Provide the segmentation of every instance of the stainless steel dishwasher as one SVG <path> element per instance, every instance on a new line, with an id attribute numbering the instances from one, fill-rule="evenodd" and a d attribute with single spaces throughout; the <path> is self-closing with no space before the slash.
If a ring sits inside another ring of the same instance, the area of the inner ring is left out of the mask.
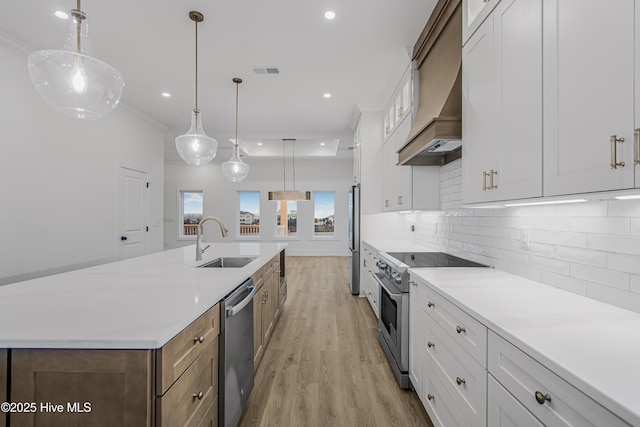
<path id="1" fill-rule="evenodd" d="M 256 289 L 250 277 L 222 300 L 220 338 L 219 381 L 219 427 L 236 427 L 253 387 L 254 366 L 253 361 L 254 344 L 253 339 L 253 297 L 256 293 Z"/>

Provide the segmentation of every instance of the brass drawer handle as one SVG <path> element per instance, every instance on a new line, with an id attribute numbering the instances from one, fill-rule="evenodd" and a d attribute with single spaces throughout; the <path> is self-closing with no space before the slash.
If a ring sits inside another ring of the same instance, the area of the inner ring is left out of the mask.
<path id="1" fill-rule="evenodd" d="M 456 377 L 456 383 L 459 385 L 466 384 L 466 383 L 465 379 L 458 377 Z"/>
<path id="2" fill-rule="evenodd" d="M 427 303 L 428 307 L 432 308 L 430 307 L 435 307 L 435 304 L 430 301 L 428 301 L 428 305 Z"/>
<path id="3" fill-rule="evenodd" d="M 613 135 L 610 137 L 611 149 L 611 158 L 610 169 L 616 169 L 621 168 L 625 166 L 625 162 L 617 162 L 617 149 L 616 142 L 620 144 L 624 143 L 625 139 L 624 137 L 618 138 L 617 135 Z"/>
<path id="4" fill-rule="evenodd" d="M 456 332 L 459 334 L 463 332 L 466 332 L 466 329 L 465 328 L 460 326 L 456 326 Z"/>
<path id="5" fill-rule="evenodd" d="M 483 191 L 486 191 L 488 188 L 486 184 L 486 179 L 489 174 L 487 172 L 483 171 Z"/>
<path id="6" fill-rule="evenodd" d="M 194 343 L 203 343 L 204 341 L 204 336 L 198 336 L 194 337 Z"/>
<path id="7" fill-rule="evenodd" d="M 499 186 L 495 185 L 494 184 L 493 176 L 498 174 L 498 171 L 496 170 L 491 169 L 489 173 L 490 179 L 490 185 L 488 189 L 491 190 L 499 188 L 497 187 Z"/>
<path id="8" fill-rule="evenodd" d="M 436 397 L 430 394 L 427 394 L 427 399 L 430 401 L 434 399 Z"/>
<path id="9" fill-rule="evenodd" d="M 417 282 L 410 280 L 409 283 L 411 286 L 417 286 Z"/>
<path id="10" fill-rule="evenodd" d="M 203 397 L 203 392 L 201 391 L 197 393 L 192 394 L 194 400 L 195 399 L 201 400 Z"/>
<path id="11" fill-rule="evenodd" d="M 543 404 L 547 401 L 551 401 L 551 398 L 549 394 L 543 394 L 542 392 L 538 391 L 536 391 L 535 394 L 535 398 L 538 403 L 542 405 Z"/>
<path id="12" fill-rule="evenodd" d="M 429 341 L 428 340 L 427 345 L 429 348 L 434 347 L 435 347 L 435 344 L 433 342 Z"/>

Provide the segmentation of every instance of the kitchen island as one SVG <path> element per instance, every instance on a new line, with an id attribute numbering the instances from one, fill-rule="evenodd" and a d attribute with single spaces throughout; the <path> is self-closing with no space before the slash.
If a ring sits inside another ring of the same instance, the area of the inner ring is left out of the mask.
<path id="1" fill-rule="evenodd" d="M 0 389 L 8 390 L 7 400 L 15 405 L 7 411 L 11 425 L 116 425 L 139 426 L 166 425 L 217 425 L 218 340 L 220 315 L 218 302 L 245 280 L 281 259 L 287 244 L 241 243 L 210 244 L 201 261 L 195 262 L 195 250 L 192 246 L 0 287 L 0 348 L 9 355 L 0 372 L 7 370 L 10 384 L 0 384 Z M 196 268 L 221 256 L 228 257 L 256 257 L 253 261 L 240 268 Z M 0 413 L 0 427 L 7 422 Z"/>

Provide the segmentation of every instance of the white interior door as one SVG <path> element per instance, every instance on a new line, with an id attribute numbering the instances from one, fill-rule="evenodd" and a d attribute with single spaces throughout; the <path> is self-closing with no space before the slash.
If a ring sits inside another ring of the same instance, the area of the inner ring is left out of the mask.
<path id="1" fill-rule="evenodd" d="M 118 245 L 117 256 L 119 260 L 135 257 L 145 254 L 148 231 L 147 173 L 120 166 L 119 173 L 118 198 Z"/>

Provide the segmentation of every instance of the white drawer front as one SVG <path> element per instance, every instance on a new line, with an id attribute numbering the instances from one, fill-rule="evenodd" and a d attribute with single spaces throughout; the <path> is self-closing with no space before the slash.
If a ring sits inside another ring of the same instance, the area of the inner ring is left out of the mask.
<path id="1" fill-rule="evenodd" d="M 486 392 L 487 370 L 466 352 L 434 322 L 430 321 L 426 326 L 426 342 L 427 358 L 439 380 L 450 394 L 458 409 L 472 426 L 481 427 L 486 425 Z"/>
<path id="2" fill-rule="evenodd" d="M 489 372 L 534 415 L 546 426 L 605 426 L 609 427 L 628 426 L 625 422 L 517 348 L 493 332 L 489 332 Z M 551 400 L 545 400 L 547 396 Z M 542 400 L 540 404 L 537 399 Z"/>
<path id="3" fill-rule="evenodd" d="M 442 328 L 449 335 L 480 363 L 481 366 L 486 367 L 487 347 L 487 328 L 483 325 L 450 302 L 428 287 L 427 290 L 427 312 Z"/>
<path id="4" fill-rule="evenodd" d="M 492 427 L 543 427 L 543 425 L 521 404 L 490 375 L 488 375 L 488 425 Z"/>
<path id="5" fill-rule="evenodd" d="M 424 394 L 420 396 L 423 403 L 434 426 L 435 427 L 449 427 L 453 426 L 466 427 L 474 427 L 462 416 L 444 387 L 435 374 L 426 358 L 423 361 L 423 370 L 425 377 L 424 389 Z"/>

